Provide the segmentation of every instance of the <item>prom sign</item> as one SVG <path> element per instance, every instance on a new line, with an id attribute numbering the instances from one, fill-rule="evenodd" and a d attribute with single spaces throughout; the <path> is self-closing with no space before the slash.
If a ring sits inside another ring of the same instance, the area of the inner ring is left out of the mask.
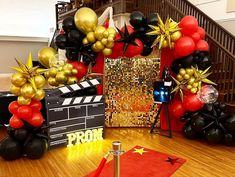
<path id="1" fill-rule="evenodd" d="M 69 85 L 61 87 L 47 91 L 45 99 L 47 112 L 47 122 L 50 127 L 48 131 L 49 141 L 49 147 L 51 148 L 61 146 L 66 146 L 70 147 L 74 145 L 103 139 L 104 131 L 105 112 L 105 108 L 104 95 L 81 96 L 77 97 L 69 97 L 63 96 L 78 90 L 82 90 L 86 88 L 93 87 L 101 83 L 101 79 L 92 79 L 90 80 L 81 82 L 81 83 Z"/>

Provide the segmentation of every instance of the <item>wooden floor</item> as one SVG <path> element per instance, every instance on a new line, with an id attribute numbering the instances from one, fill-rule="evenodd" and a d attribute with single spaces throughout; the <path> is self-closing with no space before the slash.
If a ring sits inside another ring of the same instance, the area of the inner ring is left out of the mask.
<path id="1" fill-rule="evenodd" d="M 22 158 L 18 160 L 9 162 L 0 158 L 0 177 L 77 177 L 81 177 L 96 168 L 104 154 L 111 148 L 111 143 L 115 140 L 122 141 L 124 150 L 128 150 L 137 145 L 174 155 L 186 159 L 187 161 L 172 177 L 231 177 L 235 176 L 235 147 L 226 147 L 221 145 L 217 146 L 211 146 L 204 142 L 193 141 L 183 138 L 181 134 L 174 134 L 174 138 L 170 139 L 162 136 L 149 134 L 149 129 L 138 128 L 119 128 L 113 129 L 109 128 L 106 132 L 106 139 L 102 141 L 96 142 L 75 146 L 71 148 L 58 148 L 48 152 L 39 160 L 29 160 L 25 158 Z M 0 138 L 3 138 L 6 134 L 1 131 Z"/>

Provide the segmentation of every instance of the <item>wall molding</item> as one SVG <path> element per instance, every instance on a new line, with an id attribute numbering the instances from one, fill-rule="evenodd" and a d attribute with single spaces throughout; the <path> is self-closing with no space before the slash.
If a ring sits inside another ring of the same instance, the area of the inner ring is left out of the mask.
<path id="1" fill-rule="evenodd" d="M 209 1 L 205 2 L 194 3 L 195 6 L 198 6 L 212 3 L 220 1 L 221 0 L 207 0 Z"/>
<path id="2" fill-rule="evenodd" d="M 10 41 L 15 42 L 47 42 L 47 43 L 49 42 L 49 38 L 39 37 L 35 37 L 19 36 L 1 36 L 0 34 L 0 41 L 5 41 L 12 42 Z"/>

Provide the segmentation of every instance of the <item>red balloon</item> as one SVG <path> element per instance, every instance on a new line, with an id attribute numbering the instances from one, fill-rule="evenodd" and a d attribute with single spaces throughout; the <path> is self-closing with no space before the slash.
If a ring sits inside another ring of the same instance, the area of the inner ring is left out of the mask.
<path id="1" fill-rule="evenodd" d="M 102 73 L 103 75 L 104 71 L 104 59 L 105 61 L 104 57 L 105 58 L 102 52 L 99 52 L 97 57 L 96 58 L 96 63 L 92 68 L 92 72 L 97 73 Z"/>
<path id="2" fill-rule="evenodd" d="M 184 115 L 185 111 L 185 109 L 181 100 L 172 100 L 172 101 L 169 106 L 169 114 L 174 117 L 178 119 L 182 117 Z"/>
<path id="3" fill-rule="evenodd" d="M 141 40 L 137 39 L 135 39 L 135 43 L 136 42 L 138 46 L 132 45 L 134 44 L 129 44 L 125 53 L 124 52 L 124 56 L 129 57 L 127 58 L 131 58 L 137 55 L 140 55 L 142 53 L 143 49 L 143 42 L 142 44 Z"/>
<path id="4" fill-rule="evenodd" d="M 32 108 L 33 112 L 39 112 L 41 110 L 42 106 L 41 102 L 40 101 L 32 100 L 29 106 Z"/>
<path id="5" fill-rule="evenodd" d="M 185 35 L 189 35 L 192 34 L 197 31 L 198 27 L 198 22 L 196 18 L 192 16 L 186 16 L 182 18 L 180 22 L 179 27 L 181 28 L 181 32 Z"/>
<path id="6" fill-rule="evenodd" d="M 202 27 L 198 27 L 197 32 L 198 33 L 199 33 L 201 39 L 205 39 L 206 32 L 205 31 Z"/>
<path id="7" fill-rule="evenodd" d="M 192 53 L 193 53 L 193 52 L 195 49 L 195 44 L 193 40 L 192 39 L 192 38 L 185 36 L 176 41 L 175 47 L 175 51 L 178 55 L 182 56 L 186 56 Z"/>
<path id="8" fill-rule="evenodd" d="M 16 114 L 18 109 L 20 106 L 17 102 L 18 101 L 13 101 L 9 104 L 8 108 L 9 112 L 13 114 Z"/>
<path id="9" fill-rule="evenodd" d="M 189 36 L 194 40 L 195 43 L 199 41 L 200 40 L 201 40 L 200 34 L 197 32 L 194 33 Z"/>
<path id="10" fill-rule="evenodd" d="M 44 120 L 42 114 L 39 112 L 35 113 L 33 113 L 32 118 L 26 121 L 29 123 L 33 126 L 36 127 L 38 127 L 42 125 Z"/>
<path id="11" fill-rule="evenodd" d="M 197 42 L 196 45 L 196 50 L 203 51 L 209 51 L 209 47 L 208 43 L 204 40 L 201 40 Z"/>
<path id="12" fill-rule="evenodd" d="M 17 111 L 17 114 L 16 114 L 18 118 L 25 120 L 27 120 L 31 119 L 33 111 L 31 107 L 29 106 L 20 106 Z"/>
<path id="13" fill-rule="evenodd" d="M 130 34 L 134 32 L 134 28 L 132 26 L 128 25 L 127 24 L 127 29 L 129 33 Z M 125 27 L 124 25 L 121 29 L 121 31 L 125 32 L 123 31 L 125 31 Z"/>
<path id="14" fill-rule="evenodd" d="M 194 112 L 200 110 L 204 105 L 204 103 L 200 101 L 198 97 L 197 98 L 197 94 L 192 94 L 192 93 L 190 94 L 184 94 L 183 101 L 183 105 L 186 111 L 189 111 Z"/>
<path id="15" fill-rule="evenodd" d="M 102 95 L 103 93 L 103 86 L 104 85 L 100 84 L 96 86 L 97 88 L 97 95 Z"/>
<path id="16" fill-rule="evenodd" d="M 110 18 L 106 19 L 105 23 L 102 25 L 106 28 L 110 27 L 109 26 L 109 19 Z"/>
<path id="17" fill-rule="evenodd" d="M 71 61 L 67 60 L 67 64 L 68 63 L 72 64 L 75 69 L 77 69 L 78 72 L 75 76 L 78 80 L 79 81 L 86 75 L 88 71 L 88 67 L 85 66 L 82 62 L 76 61 Z"/>
<path id="18" fill-rule="evenodd" d="M 15 129 L 18 129 L 23 127 L 24 125 L 23 121 L 19 119 L 16 115 L 14 115 L 10 118 L 9 122 L 10 126 Z"/>

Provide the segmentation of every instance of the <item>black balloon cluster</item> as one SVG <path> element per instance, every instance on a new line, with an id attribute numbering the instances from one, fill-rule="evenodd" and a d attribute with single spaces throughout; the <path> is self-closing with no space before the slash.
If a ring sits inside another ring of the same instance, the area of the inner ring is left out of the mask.
<path id="1" fill-rule="evenodd" d="M 177 59 L 172 62 L 171 68 L 174 73 L 178 74 L 181 67 L 182 68 L 188 68 L 192 66 L 197 66 L 200 70 L 204 70 L 210 66 L 211 66 L 211 59 L 209 55 L 209 52 L 205 51 L 195 51 L 195 52 L 187 56 L 180 58 Z"/>
<path id="2" fill-rule="evenodd" d="M 25 128 L 15 129 L 8 127 L 8 134 L 9 136 L 4 139 L 0 142 L 0 155 L 3 159 L 8 160 L 15 160 L 23 156 L 24 156 L 30 159 L 38 159 L 42 157 L 43 155 L 47 150 L 48 145 L 47 144 L 47 139 L 46 132 L 45 132 L 48 127 L 39 127 L 37 128 L 33 127 L 25 122 L 26 125 Z"/>
<path id="3" fill-rule="evenodd" d="M 194 139 L 202 137 L 206 138 L 206 139 L 209 143 L 214 144 L 223 143 L 224 145 L 231 146 L 235 145 L 235 115 L 233 114 L 228 114 L 224 112 L 226 106 L 222 103 L 216 102 L 212 104 L 206 104 L 203 109 L 197 112 L 192 113 L 188 112 L 180 119 L 186 123 L 183 129 L 183 133 L 186 138 L 190 139 Z"/>
<path id="4" fill-rule="evenodd" d="M 68 17 L 64 19 L 62 23 L 62 27 L 64 31 L 64 33 L 57 35 L 54 40 L 56 45 L 59 49 L 64 49 L 66 50 L 66 54 L 65 54 L 68 60 L 73 61 L 80 61 L 82 58 L 82 60 L 87 67 L 90 63 L 94 66 L 96 62 L 95 57 L 96 59 L 96 53 L 91 49 L 91 45 L 84 45 L 83 46 L 82 41 L 85 36 L 82 32 L 77 29 L 74 22 L 74 18 L 72 17 Z"/>
<path id="5" fill-rule="evenodd" d="M 147 25 L 152 25 L 157 26 L 158 24 L 157 13 L 150 14 L 148 17 L 145 17 L 143 13 L 139 11 L 135 11 L 131 13 L 130 18 L 130 24 L 134 27 L 135 31 L 136 38 L 140 39 L 142 41 L 143 45 L 143 50 L 141 54 L 143 56 L 148 56 L 153 50 L 153 48 L 151 47 L 153 43 L 156 38 L 156 35 L 146 35 L 146 33 L 151 31 L 150 27 Z"/>

